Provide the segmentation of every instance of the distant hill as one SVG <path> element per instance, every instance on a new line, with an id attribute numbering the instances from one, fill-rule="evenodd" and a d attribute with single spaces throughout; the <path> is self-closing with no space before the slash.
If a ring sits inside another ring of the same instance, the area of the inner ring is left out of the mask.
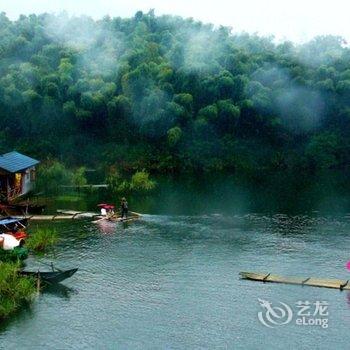
<path id="1" fill-rule="evenodd" d="M 246 34 L 232 35 L 229 29 L 171 16 L 156 17 L 152 11 L 146 14 L 139 12 L 132 18 L 107 18 L 97 21 L 87 17 L 69 17 L 65 15 L 41 15 L 21 16 L 18 21 L 11 22 L 3 12 L 0 17 L 0 152 L 17 149 L 40 159 L 56 158 L 70 165 L 116 165 L 124 170 L 142 168 L 157 172 L 201 171 L 225 171 L 249 174 L 289 170 L 345 169 L 350 162 L 350 51 L 341 38 L 329 36 L 318 37 L 306 44 L 297 46 L 290 42 L 275 44 L 273 39 Z"/>

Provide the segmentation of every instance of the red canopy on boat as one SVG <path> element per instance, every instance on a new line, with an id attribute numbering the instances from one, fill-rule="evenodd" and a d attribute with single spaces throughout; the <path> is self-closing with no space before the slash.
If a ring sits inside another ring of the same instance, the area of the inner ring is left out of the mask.
<path id="1" fill-rule="evenodd" d="M 98 204 L 98 208 L 99 207 L 106 209 L 114 209 L 115 207 L 114 205 L 102 203 L 103 204 Z"/>

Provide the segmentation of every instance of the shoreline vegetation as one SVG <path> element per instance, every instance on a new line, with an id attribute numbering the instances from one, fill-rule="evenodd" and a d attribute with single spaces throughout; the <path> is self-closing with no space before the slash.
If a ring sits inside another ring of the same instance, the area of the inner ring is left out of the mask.
<path id="1" fill-rule="evenodd" d="M 15 263 L 5 262 L 0 261 L 0 321 L 3 320 L 18 310 L 23 304 L 31 301 L 36 291 L 34 279 L 18 275 L 18 272 L 20 268 L 20 262 Z"/>
<path id="2" fill-rule="evenodd" d="M 23 264 L 23 260 L 28 256 L 23 254 L 21 255 L 14 251 L 8 251 L 0 250 L 0 321 L 5 319 L 15 312 L 26 303 L 30 303 L 34 296 L 37 290 L 34 279 L 18 274 Z M 33 232 L 32 232 L 26 242 L 27 248 L 34 254 L 42 254 L 47 252 L 57 244 L 58 240 L 58 235 L 56 230 L 47 228 L 38 228 Z"/>
<path id="3" fill-rule="evenodd" d="M 36 185 L 36 192 L 41 192 L 50 195 L 57 195 L 62 193 L 62 189 L 64 186 L 78 189 L 84 187 L 90 190 L 94 190 L 93 186 L 89 187 L 87 178 L 86 177 L 87 169 L 84 167 L 80 167 L 74 170 L 70 170 L 62 163 L 56 160 L 51 161 L 47 161 L 40 165 L 38 171 Z M 153 191 L 157 185 L 156 181 L 150 178 L 150 174 L 144 170 L 134 172 L 132 175 L 124 174 L 122 175 L 115 167 L 111 167 L 105 176 L 102 173 L 102 180 L 113 194 L 127 194 L 131 192 L 136 193 L 145 193 Z"/>
<path id="4" fill-rule="evenodd" d="M 34 232 L 30 234 L 29 238 L 27 239 L 26 244 L 27 248 L 35 253 L 35 254 L 44 253 L 55 246 L 58 242 L 58 235 L 56 230 L 55 229 L 45 228 L 37 228 Z"/>

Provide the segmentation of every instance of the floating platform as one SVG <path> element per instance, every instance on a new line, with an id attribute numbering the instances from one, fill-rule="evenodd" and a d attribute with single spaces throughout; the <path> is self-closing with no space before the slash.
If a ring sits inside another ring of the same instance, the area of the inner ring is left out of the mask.
<path id="1" fill-rule="evenodd" d="M 100 217 L 101 215 L 100 213 L 92 212 L 84 212 L 80 211 L 68 210 L 59 209 L 58 208 L 57 213 L 65 215 L 72 216 L 76 217 L 77 216 L 80 218 L 87 218 L 85 219 Z"/>
<path id="2" fill-rule="evenodd" d="M 125 219 L 117 216 L 110 218 L 104 217 L 99 213 L 91 212 L 87 212 L 68 210 L 57 210 L 57 215 L 40 215 L 16 216 L 16 218 L 21 219 L 26 219 L 34 221 L 51 221 L 66 220 L 85 219 L 96 220 L 93 222 L 97 222 L 103 220 L 107 220 L 113 222 L 123 222 L 132 221 L 141 217 L 141 214 L 133 212 L 130 212 L 130 216 Z"/>
<path id="3" fill-rule="evenodd" d="M 86 219 L 86 217 L 83 217 L 79 215 L 37 215 L 19 216 L 17 214 L 16 218 L 20 218 L 20 219 L 24 218 L 33 221 L 50 221 L 67 220 L 82 219 Z"/>
<path id="4" fill-rule="evenodd" d="M 341 290 L 350 290 L 350 281 L 348 280 L 326 279 L 322 279 L 310 277 L 306 278 L 296 277 L 286 277 L 275 275 L 269 274 L 271 273 L 266 274 L 262 274 L 250 272 L 239 272 L 240 278 L 254 281 L 278 283 L 299 285 L 316 287 L 329 288 Z"/>

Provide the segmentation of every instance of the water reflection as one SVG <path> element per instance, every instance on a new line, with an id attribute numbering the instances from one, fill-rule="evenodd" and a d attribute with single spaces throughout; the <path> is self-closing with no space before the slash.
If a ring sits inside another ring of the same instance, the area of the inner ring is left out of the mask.
<path id="1" fill-rule="evenodd" d="M 78 294 L 78 289 L 68 287 L 60 283 L 56 284 L 48 285 L 43 286 L 42 293 L 45 293 L 50 294 L 55 296 L 60 297 L 67 299 L 71 299 L 69 298 L 74 294 Z"/>
<path id="2" fill-rule="evenodd" d="M 309 176 L 306 180 L 292 172 L 267 176 L 264 180 L 256 181 L 252 179 L 238 178 L 232 175 L 194 176 L 179 176 L 175 177 L 165 176 L 155 178 L 158 184 L 155 192 L 148 194 L 129 194 L 128 199 L 130 209 L 137 212 L 153 214 L 194 215 L 221 213 L 233 215 L 252 213 L 256 212 L 272 214 L 276 213 L 305 214 L 318 215 L 318 213 L 345 213 L 350 210 L 350 183 L 347 176 L 333 172 L 329 174 L 319 175 L 314 179 Z M 53 200 L 48 210 L 54 211 L 60 208 L 87 211 L 97 211 L 96 205 L 102 201 L 118 204 L 118 198 L 109 191 L 103 189 L 99 191 L 90 193 L 79 193 L 83 200 L 65 201 L 63 195 L 60 200 Z"/>
<path id="3" fill-rule="evenodd" d="M 116 223 L 110 222 L 112 221 L 105 220 L 101 220 L 96 223 L 96 227 L 97 226 L 100 233 L 107 234 L 114 234 L 116 230 Z"/>

